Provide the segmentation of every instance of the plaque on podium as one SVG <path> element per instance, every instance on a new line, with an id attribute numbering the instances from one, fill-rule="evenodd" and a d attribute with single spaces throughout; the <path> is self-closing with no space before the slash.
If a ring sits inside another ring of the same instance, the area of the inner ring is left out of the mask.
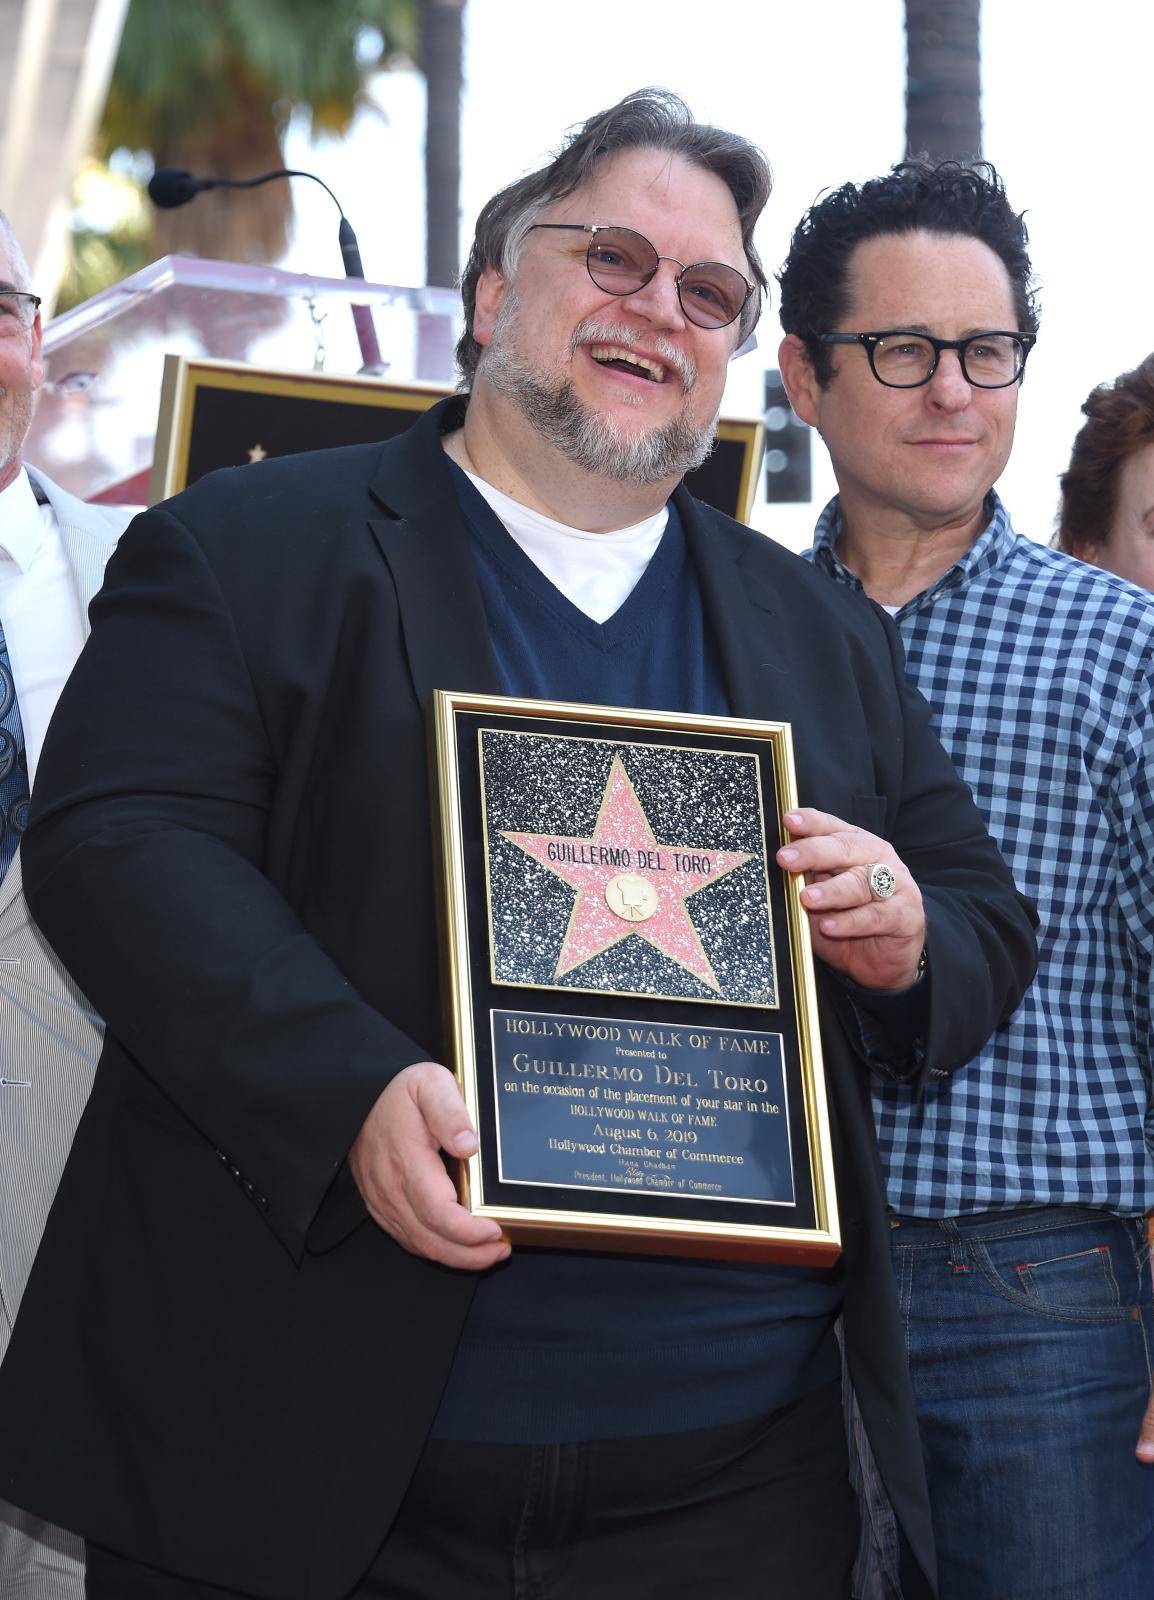
<path id="1" fill-rule="evenodd" d="M 403 381 L 389 374 L 385 378 L 281 371 L 239 364 L 169 356 L 165 364 L 154 466 L 148 493 L 150 504 L 172 495 L 210 471 L 300 451 L 387 440 L 412 425 L 417 413 L 453 392 L 453 385 Z M 714 450 L 703 464 L 685 477 L 686 486 L 696 497 L 739 520 L 748 520 L 752 510 L 764 446 L 764 427 L 759 419 L 721 418 Z"/>

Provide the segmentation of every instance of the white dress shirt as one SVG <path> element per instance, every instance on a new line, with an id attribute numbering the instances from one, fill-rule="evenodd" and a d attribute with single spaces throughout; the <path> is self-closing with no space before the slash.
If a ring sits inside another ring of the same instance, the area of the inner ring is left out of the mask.
<path id="1" fill-rule="evenodd" d="M 34 777 L 46 730 L 58 698 L 86 639 L 81 603 L 52 506 L 38 504 L 27 473 L 22 469 L 12 483 L 0 493 L 0 619 L 9 655 L 26 745 L 30 782 Z"/>

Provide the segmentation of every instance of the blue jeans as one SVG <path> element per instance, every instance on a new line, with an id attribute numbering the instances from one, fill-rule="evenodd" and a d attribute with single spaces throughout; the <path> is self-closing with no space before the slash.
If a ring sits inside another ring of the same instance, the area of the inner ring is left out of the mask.
<path id="1" fill-rule="evenodd" d="M 1085 1208 L 1060 1206 L 941 1221 L 895 1218 L 892 1234 L 893 1255 L 931 1496 L 942 1600 L 1150 1600 L 1154 1593 L 1154 1469 L 1138 1464 L 1133 1453 L 1149 1394 L 1154 1328 L 1144 1223 Z"/>

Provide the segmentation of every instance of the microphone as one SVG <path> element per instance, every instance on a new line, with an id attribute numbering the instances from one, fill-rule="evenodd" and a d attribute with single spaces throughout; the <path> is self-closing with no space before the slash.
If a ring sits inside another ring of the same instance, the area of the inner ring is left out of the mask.
<path id="1" fill-rule="evenodd" d="M 336 205 L 340 216 L 338 241 L 346 277 L 364 280 L 364 272 L 356 235 L 336 196 L 326 183 L 314 174 L 295 169 L 278 169 L 247 180 L 218 177 L 197 177 L 183 169 L 166 167 L 156 169 L 148 185 L 148 194 L 154 205 L 162 209 L 174 209 L 190 202 L 199 193 L 218 188 L 251 189 L 277 179 L 303 177 L 319 183 Z M 363 363 L 361 372 L 377 374 L 384 370 L 370 307 L 354 304 L 351 308 Z"/>
<path id="2" fill-rule="evenodd" d="M 171 209 L 184 205 L 205 189 L 216 187 L 216 181 L 212 179 L 196 179 L 186 170 L 174 168 L 158 168 L 148 184 L 148 194 L 154 205 L 163 209 Z"/>

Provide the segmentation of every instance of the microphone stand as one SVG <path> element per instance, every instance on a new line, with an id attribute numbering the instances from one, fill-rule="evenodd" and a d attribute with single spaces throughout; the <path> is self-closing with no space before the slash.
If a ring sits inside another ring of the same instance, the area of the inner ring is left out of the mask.
<path id="1" fill-rule="evenodd" d="M 362 360 L 361 374 L 380 375 L 385 371 L 370 305 L 353 303 L 351 310 Z M 365 281 L 357 239 L 351 225 L 342 213 L 339 229 L 339 243 L 347 277 Z"/>
<path id="2" fill-rule="evenodd" d="M 310 177 L 326 189 L 340 213 L 338 236 L 339 246 L 347 278 L 364 281 L 365 276 L 356 235 L 336 196 L 326 183 L 314 174 L 295 169 L 282 169 L 266 177 Z M 363 304 L 352 304 L 351 311 L 362 361 L 360 373 L 366 375 L 381 375 L 385 370 L 370 306 Z M 240 187 L 251 187 L 267 179 L 261 178 L 236 185 Z"/>
<path id="3" fill-rule="evenodd" d="M 347 278 L 364 281 L 364 272 L 356 236 L 336 196 L 324 180 L 311 173 L 296 169 L 278 169 L 248 180 L 221 178 L 192 179 L 188 174 L 179 174 L 192 186 L 182 199 L 159 201 L 149 185 L 154 202 L 167 206 L 183 204 L 197 193 L 216 188 L 251 189 L 273 180 L 282 178 L 305 177 L 320 184 L 330 196 L 340 213 L 338 240 Z M 362 361 L 361 374 L 379 376 L 387 369 L 381 355 L 370 305 L 353 303 L 351 310 Z M 166 170 L 158 176 L 168 176 L 170 170 Z"/>

